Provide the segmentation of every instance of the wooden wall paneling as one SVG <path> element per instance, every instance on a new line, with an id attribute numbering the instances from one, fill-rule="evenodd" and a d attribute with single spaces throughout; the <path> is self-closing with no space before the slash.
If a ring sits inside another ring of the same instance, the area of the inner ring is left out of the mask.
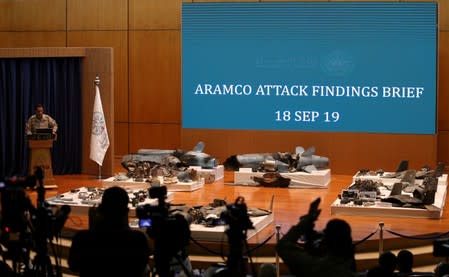
<path id="1" fill-rule="evenodd" d="M 83 132 L 82 137 L 83 141 L 82 174 L 98 175 L 98 165 L 89 158 L 90 150 L 90 143 L 93 105 L 95 96 L 95 78 L 98 74 L 100 78 L 100 91 L 102 103 L 110 144 L 103 161 L 102 172 L 102 176 L 109 176 L 113 175 L 115 150 L 114 113 L 114 85 L 113 49 L 111 48 L 86 48 L 86 56 L 82 62 L 83 72 L 82 85 L 82 96 Z"/>
<path id="2" fill-rule="evenodd" d="M 114 116 L 116 122 L 128 122 L 128 48 L 127 31 L 69 31 L 67 35 L 67 44 L 71 47 L 79 46 L 90 47 L 113 47 L 114 69 Z"/>
<path id="3" fill-rule="evenodd" d="M 50 32 L 0 32 L 0 47 L 5 48 L 15 47 L 19 48 L 38 47 L 66 47 L 66 31 Z"/>
<path id="4" fill-rule="evenodd" d="M 181 98 L 181 87 L 180 31 L 176 30 L 165 30 L 163 31 L 130 31 L 129 36 L 130 53 L 129 56 L 129 84 L 130 90 L 129 94 L 130 108 L 130 122 L 135 123 L 139 122 L 154 123 L 169 123 L 180 124 Z"/>
<path id="5" fill-rule="evenodd" d="M 128 0 L 67 0 L 67 30 L 126 30 L 128 26 Z"/>
<path id="6" fill-rule="evenodd" d="M 115 135 L 114 133 L 115 141 L 115 156 L 122 156 L 127 154 L 130 153 L 128 148 L 129 144 L 129 124 L 128 122 L 120 123 L 122 122 L 117 122 L 113 125 L 115 125 Z"/>
<path id="7" fill-rule="evenodd" d="M 37 47 L 35 48 L 0 48 L 0 57 L 13 58 L 20 57 L 18 58 L 39 57 L 85 57 L 86 53 L 86 48 L 76 48 L 54 47 Z"/>
<path id="8" fill-rule="evenodd" d="M 158 124 L 136 123 L 130 123 L 129 126 L 130 134 L 129 138 L 130 144 L 130 153 L 135 153 L 139 149 L 143 148 L 160 149 L 175 149 L 179 148 L 180 142 L 180 126 L 177 124 Z"/>
<path id="9" fill-rule="evenodd" d="M 154 0 L 150 1 L 144 0 L 129 0 L 129 30 L 146 30 L 153 29 L 151 30 L 164 29 L 181 29 L 181 0 Z"/>
<path id="10" fill-rule="evenodd" d="M 246 153 L 289 152 L 295 152 L 296 145 L 306 148 L 313 146 L 316 148 L 316 155 L 325 156 L 330 159 L 330 167 L 335 174 L 353 174 L 360 168 L 395 170 L 400 160 L 405 159 L 409 160 L 410 167 L 421 168 L 424 164 L 435 165 L 437 159 L 436 136 L 430 135 L 401 135 L 346 133 L 327 133 L 276 131 L 248 131 L 224 130 L 183 129 L 181 134 L 182 148 L 188 148 L 200 141 L 204 141 L 206 145 L 205 152 L 216 157 L 222 162 L 231 155 Z"/>
<path id="11" fill-rule="evenodd" d="M 423 163 L 432 164 L 436 159 L 436 136 L 405 136 L 362 134 L 336 134 L 324 133 L 237 131 L 203 130 L 183 130 L 180 125 L 181 97 L 180 0 L 174 1 L 177 5 L 172 5 L 172 1 L 104 0 L 30 0 L 21 2 L 17 1 L 0 2 L 0 29 L 8 32 L 0 32 L 0 47 L 58 46 L 75 45 L 110 46 L 129 57 L 130 70 L 124 69 L 121 74 L 114 73 L 114 83 L 109 84 L 111 88 L 129 85 L 129 119 L 125 108 L 118 108 L 116 113 L 112 103 L 103 99 L 113 107 L 106 111 L 121 118 L 107 123 L 111 141 L 126 141 L 126 136 L 121 136 L 129 121 L 129 152 L 143 147 L 160 148 L 174 148 L 180 146 L 188 150 L 200 140 L 206 141 L 206 152 L 223 159 L 232 154 L 265 151 L 294 151 L 295 145 L 316 146 L 318 155 L 328 156 L 331 160 L 333 172 L 341 171 L 351 174 L 361 166 L 373 168 L 380 167 L 390 169 L 395 167 L 399 159 L 407 155 L 413 167 L 420 167 Z M 447 34 L 441 31 L 448 30 L 448 1 L 439 0 L 440 46 L 439 113 L 438 160 L 446 155 L 445 144 L 449 139 L 445 132 L 449 129 L 447 121 L 447 82 L 444 77 L 447 73 Z M 123 30 L 128 35 L 130 48 L 125 48 L 122 38 L 116 46 L 117 40 L 96 34 L 97 38 L 89 38 L 90 34 L 63 33 L 66 28 L 70 30 Z M 99 65 L 89 65 L 87 74 L 93 75 L 104 70 L 103 60 L 98 59 Z M 86 76 L 83 85 L 83 90 L 93 94 L 92 76 Z M 10 32 L 16 30 L 40 30 L 48 27 L 57 32 L 28 32 L 20 33 Z M 114 102 L 122 104 L 127 99 L 124 93 L 119 92 Z M 184 0 L 181 2 L 223 2 L 223 0 Z M 127 31 L 128 26 L 137 30 L 148 28 L 154 31 Z M 90 125 L 92 103 L 89 104 L 90 111 L 85 113 Z M 116 69 L 128 63 L 124 62 L 113 62 Z M 107 78 L 102 76 L 102 98 L 105 84 Z M 97 174 L 97 168 L 94 163 L 88 160 L 93 166 L 93 174 Z M 150 18 L 143 18 L 148 15 L 145 10 L 156 14 Z M 114 53 L 114 59 L 127 59 L 120 55 Z M 117 151 L 122 152 L 127 147 L 117 146 Z M 120 128 L 120 135 L 115 135 L 114 128 Z M 114 150 L 109 149 L 106 161 Z M 32 18 L 41 9 L 45 11 Z M 240 0 L 231 0 L 227 2 L 243 2 Z M 257 0 L 245 0 L 249 2 L 260 2 Z M 83 155 L 88 152 L 84 148 Z"/>
<path id="12" fill-rule="evenodd" d="M 439 21 L 439 29 L 449 31 L 449 1 L 445 0 L 440 0 L 438 1 Z"/>
<path id="13" fill-rule="evenodd" d="M 440 131 L 438 134 L 438 161 L 444 162 L 446 164 L 446 168 L 449 167 L 449 131 L 445 130 L 444 131 Z"/>
<path id="14" fill-rule="evenodd" d="M 66 29 L 66 0 L 28 0 L 24 1 L 0 1 L 0 31 L 60 31 Z"/>
<path id="15" fill-rule="evenodd" d="M 438 74 L 439 78 L 438 79 L 438 130 L 449 130 L 449 111 L 448 107 L 449 103 L 449 47 L 449 30 L 447 31 L 439 31 L 439 60 L 438 68 L 439 66 Z"/>

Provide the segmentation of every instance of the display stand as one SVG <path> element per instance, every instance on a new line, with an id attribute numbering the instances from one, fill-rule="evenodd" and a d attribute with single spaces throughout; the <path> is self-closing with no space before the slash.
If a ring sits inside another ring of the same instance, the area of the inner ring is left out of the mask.
<path id="1" fill-rule="evenodd" d="M 52 206 L 60 207 L 64 205 L 67 205 L 71 207 L 71 214 L 87 216 L 89 208 L 96 206 L 98 206 L 101 202 L 102 193 L 98 193 L 101 191 L 104 191 L 104 188 L 80 187 L 80 188 L 51 197 L 46 199 L 47 203 Z M 141 202 L 137 205 L 144 205 L 146 204 L 155 205 L 159 204 L 157 199 L 146 198 Z M 175 195 L 171 192 L 168 192 L 166 198 L 166 202 L 172 202 Z M 129 216 L 136 216 L 135 211 L 135 207 L 129 205 Z M 129 195 L 130 199 L 134 196 L 132 195 L 140 190 L 138 189 L 131 190 L 127 190 Z M 79 197 L 82 193 L 87 197 Z"/>
<path id="2" fill-rule="evenodd" d="M 46 201 L 49 205 L 59 207 L 66 205 L 70 206 L 72 215 L 88 216 L 89 208 L 97 206 L 101 203 L 101 198 L 104 188 L 86 187 L 81 187 L 46 199 Z M 220 241 L 224 238 L 224 233 L 227 227 L 223 225 L 212 227 L 207 227 L 203 225 L 195 224 L 191 224 L 190 227 L 192 237 L 197 240 L 216 241 Z M 274 218 L 273 213 L 270 214 L 256 217 L 250 217 L 254 227 L 254 229 L 249 229 L 247 236 L 248 239 L 254 236 L 267 226 L 273 222 Z M 158 205 L 158 199 L 153 199 L 145 198 L 143 202 L 139 202 L 138 206 L 147 204 L 154 205 Z M 136 208 L 129 204 L 129 217 L 136 217 Z M 174 192 L 168 192 L 165 201 L 169 203 L 174 200 Z M 139 189 L 127 189 L 130 200 L 134 197 L 135 193 L 139 191 Z M 138 227 L 136 220 L 130 220 L 130 226 L 136 228 Z M 85 195 L 82 198 L 81 195 Z"/>
<path id="3" fill-rule="evenodd" d="M 358 179 L 362 179 L 371 180 L 379 182 L 393 183 L 402 181 L 401 180 L 401 178 L 386 178 L 379 174 L 373 175 L 361 175 L 358 171 L 353 177 L 353 182 L 354 182 Z M 442 176 L 438 177 L 438 185 L 447 185 L 447 174 L 443 174 Z M 415 179 L 415 183 L 418 184 L 422 183 L 423 179 Z M 386 172 L 382 175 L 389 175 L 394 174 L 394 172 Z"/>
<path id="4" fill-rule="evenodd" d="M 205 179 L 206 181 L 205 183 L 209 183 L 211 182 L 207 182 L 208 178 L 209 175 L 213 177 L 211 180 L 213 180 L 212 183 L 215 181 L 219 180 L 224 178 L 224 167 L 223 165 L 219 165 L 215 167 L 210 169 L 203 168 L 199 166 L 189 166 L 189 169 L 193 169 L 197 171 L 200 176 L 201 177 Z"/>
<path id="5" fill-rule="evenodd" d="M 127 189 L 148 189 L 151 185 L 149 182 L 141 181 L 142 182 L 134 181 L 131 178 L 127 180 L 118 180 L 114 177 L 110 177 L 102 181 L 102 186 L 105 188 L 113 186 L 118 186 Z M 188 192 L 198 190 L 204 186 L 204 178 L 200 178 L 198 181 L 186 182 L 179 182 L 168 184 L 163 184 L 163 178 L 159 177 L 161 184 L 167 187 L 168 192 L 181 192 L 179 191 Z"/>
<path id="6" fill-rule="evenodd" d="M 33 175 L 37 167 L 41 167 L 44 171 L 44 176 L 43 183 L 45 188 L 48 189 L 53 188 L 57 188 L 53 174 L 52 166 L 51 149 L 53 145 L 53 139 L 28 139 L 28 145 L 30 150 L 29 169 L 29 174 Z"/>
<path id="7" fill-rule="evenodd" d="M 331 206 L 331 214 L 336 215 L 372 216 L 397 217 L 422 218 L 431 218 L 436 219 L 442 216 L 446 199 L 448 180 L 448 174 L 444 174 L 438 178 L 438 184 L 435 196 L 435 202 L 431 205 L 426 205 L 425 209 L 401 207 L 396 207 L 387 202 L 383 202 L 378 199 L 374 202 L 362 203 L 361 205 L 357 205 L 351 202 L 343 204 L 340 199 L 336 199 Z M 391 185 L 396 182 L 398 182 L 398 179 L 390 178 L 391 179 L 385 178 L 380 179 L 379 177 L 364 177 L 364 178 L 382 182 L 387 185 Z M 381 198 L 387 197 L 391 192 L 382 187 L 380 188 Z M 422 180 L 416 180 L 417 183 L 422 182 Z M 348 188 L 351 187 L 352 183 Z"/>
<path id="8" fill-rule="evenodd" d="M 310 173 L 305 172 L 283 173 L 279 173 L 282 177 L 291 179 L 290 184 L 288 188 L 327 188 L 330 182 L 331 172 L 330 174 L 330 169 L 325 169 L 323 170 L 317 170 Z M 257 184 L 253 179 L 255 177 L 262 177 L 266 172 L 252 172 L 251 168 L 240 168 L 239 171 L 234 172 L 234 185 L 244 185 L 253 186 Z"/>
<path id="9" fill-rule="evenodd" d="M 224 225 L 212 227 L 208 227 L 203 225 L 195 224 L 191 224 L 190 227 L 191 233 L 191 237 L 197 240 L 210 241 L 214 241 L 218 242 L 222 241 L 225 236 L 225 231 L 228 226 Z M 247 239 L 251 238 L 257 234 L 273 222 L 274 218 L 273 213 L 267 215 L 256 217 L 249 217 L 253 224 L 254 229 L 247 229 Z"/>

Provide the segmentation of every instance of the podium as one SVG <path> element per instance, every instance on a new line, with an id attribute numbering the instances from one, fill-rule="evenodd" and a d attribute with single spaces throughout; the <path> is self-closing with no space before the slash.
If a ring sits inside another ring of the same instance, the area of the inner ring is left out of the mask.
<path id="1" fill-rule="evenodd" d="M 30 150 L 29 169 L 29 174 L 33 175 L 37 167 L 41 167 L 44 172 L 44 177 L 43 184 L 46 189 L 53 188 L 57 188 L 53 175 L 52 164 L 51 152 L 50 151 L 52 147 L 54 139 L 28 139 L 28 145 Z"/>

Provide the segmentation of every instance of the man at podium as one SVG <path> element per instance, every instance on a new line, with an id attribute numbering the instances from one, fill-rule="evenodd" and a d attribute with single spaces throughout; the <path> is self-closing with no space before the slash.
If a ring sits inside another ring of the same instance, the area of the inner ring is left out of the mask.
<path id="1" fill-rule="evenodd" d="M 46 135 L 54 138 L 56 134 L 58 127 L 57 123 L 53 118 L 46 114 L 44 114 L 44 109 L 42 104 L 37 104 L 35 107 L 35 114 L 30 117 L 26 123 L 26 136 L 38 136 L 34 139 L 40 139 L 38 138 L 40 135 L 44 136 Z M 47 138 L 42 138 L 45 139 Z"/>
<path id="2" fill-rule="evenodd" d="M 47 114 L 44 114 L 44 110 L 43 105 L 39 104 L 35 106 L 35 114 L 30 117 L 26 123 L 25 131 L 28 139 L 28 144 L 30 151 L 29 173 L 32 174 L 38 166 L 44 170 L 44 178 L 43 180 L 45 188 L 53 188 L 57 187 L 54 180 L 53 175 L 51 154 L 50 150 L 56 137 L 56 134 L 58 126 L 55 120 Z"/>

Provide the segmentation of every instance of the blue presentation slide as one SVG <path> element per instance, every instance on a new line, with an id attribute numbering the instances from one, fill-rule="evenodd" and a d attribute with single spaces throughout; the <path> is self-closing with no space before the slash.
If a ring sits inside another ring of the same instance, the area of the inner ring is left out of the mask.
<path id="1" fill-rule="evenodd" d="M 437 3 L 421 2 L 266 2 L 260 3 L 182 3 L 182 128 L 250 130 L 274 130 L 416 134 L 436 134 L 437 82 Z"/>

